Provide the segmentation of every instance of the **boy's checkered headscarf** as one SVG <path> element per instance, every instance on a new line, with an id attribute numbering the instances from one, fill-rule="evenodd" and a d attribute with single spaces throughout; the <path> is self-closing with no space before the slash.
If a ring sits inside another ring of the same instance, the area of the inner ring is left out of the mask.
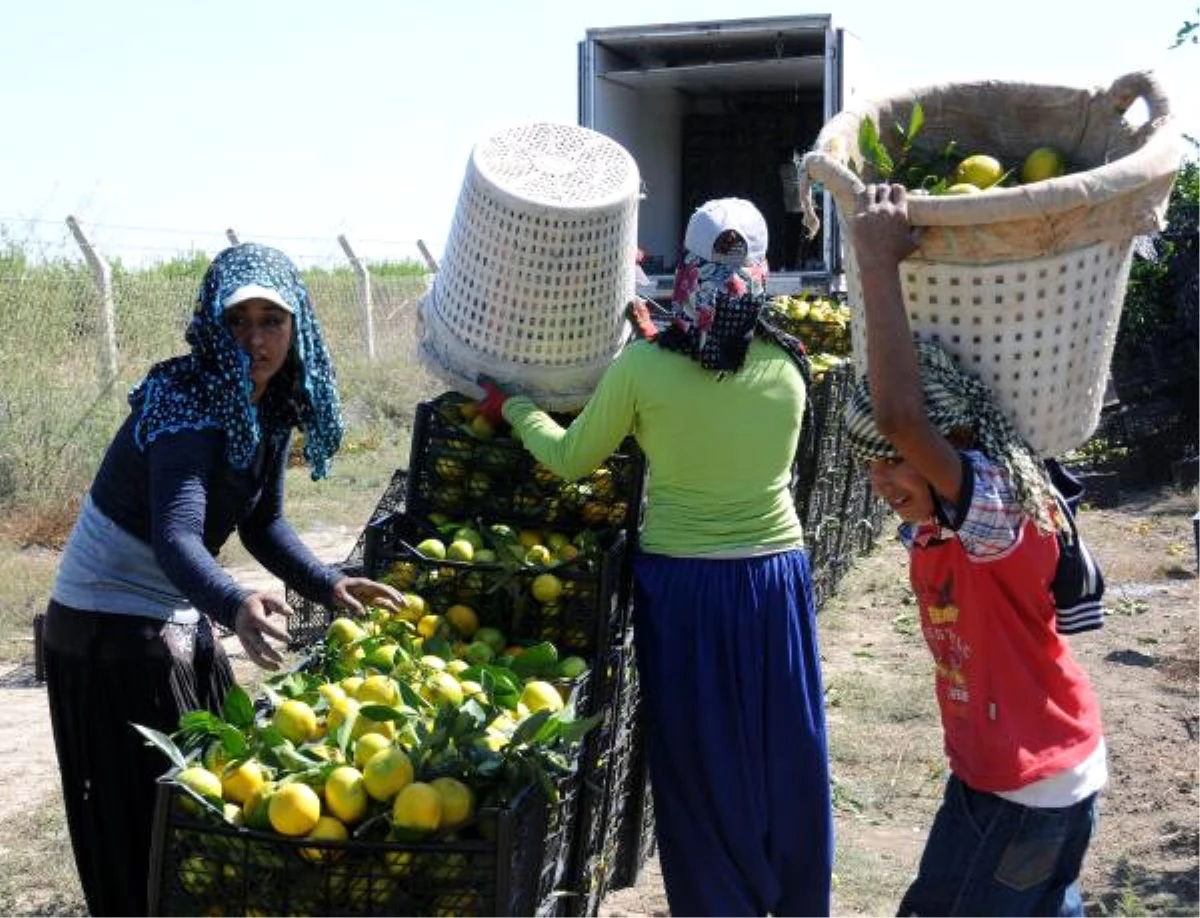
<path id="1" fill-rule="evenodd" d="M 976 448 L 1008 471 L 1018 502 L 1044 532 L 1058 528 L 1050 510 L 1054 502 L 1043 464 L 996 404 L 990 389 L 975 377 L 962 371 L 942 348 L 930 342 L 916 342 L 915 348 L 927 415 L 934 426 L 944 434 L 965 430 L 973 434 Z M 897 457 L 898 453 L 875 426 L 867 377 L 863 376 L 855 387 L 844 413 L 845 428 L 852 451 L 859 460 Z"/>

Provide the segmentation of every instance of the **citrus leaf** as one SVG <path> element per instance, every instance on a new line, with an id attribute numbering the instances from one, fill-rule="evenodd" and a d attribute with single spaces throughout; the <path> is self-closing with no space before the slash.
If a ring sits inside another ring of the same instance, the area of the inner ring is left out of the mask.
<path id="1" fill-rule="evenodd" d="M 893 160 L 879 138 L 878 129 L 873 119 L 867 115 L 860 123 L 858 138 L 859 151 L 865 161 L 871 165 L 883 177 L 890 176 L 894 168 Z"/>
<path id="2" fill-rule="evenodd" d="M 146 745 L 153 746 L 163 752 L 174 765 L 181 769 L 187 766 L 186 758 L 169 736 L 157 730 L 133 723 L 134 728 L 146 738 Z"/>
<path id="3" fill-rule="evenodd" d="M 247 692 L 240 685 L 235 685 L 230 688 L 225 700 L 222 713 L 225 720 L 234 726 L 240 728 L 246 728 L 253 725 L 255 717 L 254 706 Z"/>

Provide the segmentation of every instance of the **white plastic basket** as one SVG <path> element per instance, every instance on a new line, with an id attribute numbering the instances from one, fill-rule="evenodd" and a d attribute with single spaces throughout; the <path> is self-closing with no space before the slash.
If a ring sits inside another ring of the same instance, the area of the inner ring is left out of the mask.
<path id="1" fill-rule="evenodd" d="M 628 336 L 624 308 L 635 292 L 636 231 L 640 181 L 637 165 L 625 149 L 608 137 L 583 127 L 536 122 L 504 130 L 476 145 L 469 162 L 445 250 L 431 288 L 418 307 L 422 328 L 419 351 L 423 363 L 456 390 L 479 398 L 482 394 L 475 382 L 480 372 L 514 386 L 550 410 L 569 411 L 581 408 Z"/>
<path id="2" fill-rule="evenodd" d="M 1181 156 L 1180 139 L 1165 95 L 1150 72 L 1124 75 L 1104 90 L 993 81 L 924 87 L 843 111 L 826 124 L 804 161 L 806 224 L 815 232 L 811 186 L 822 183 L 832 195 L 846 239 L 845 216 L 853 212 L 867 181 L 877 181 L 858 153 L 858 129 L 867 115 L 874 119 L 882 140 L 894 139 L 896 124 L 907 125 L 915 101 L 921 101 L 926 122 L 918 139 L 935 149 L 954 139 L 964 152 L 987 152 L 1017 166 L 1033 148 L 1049 144 L 1062 150 L 1075 171 L 1056 179 L 974 195 L 909 198 L 909 221 L 922 228 L 920 248 L 901 265 L 901 281 L 914 337 L 939 342 L 962 366 L 986 382 L 1021 434 L 1043 456 L 1061 455 L 1084 444 L 1097 427 L 1136 236 L 1160 231 Z M 846 275 L 855 370 L 865 373 L 867 349 L 861 279 L 851 246 L 846 249 Z M 1150 120 L 1136 129 L 1123 117 L 1126 110 L 1139 98 L 1146 100 Z"/>

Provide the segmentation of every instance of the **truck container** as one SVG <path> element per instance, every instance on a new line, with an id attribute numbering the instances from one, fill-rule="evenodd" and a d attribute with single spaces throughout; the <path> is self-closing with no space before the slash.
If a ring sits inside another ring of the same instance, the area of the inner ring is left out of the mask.
<path id="1" fill-rule="evenodd" d="M 578 48 L 578 123 L 611 137 L 626 148 L 638 163 L 642 184 L 638 229 L 643 268 L 658 294 L 669 291 L 683 233 L 691 213 L 708 199 L 729 196 L 749 199 L 762 211 L 769 228 L 770 293 L 837 288 L 840 263 L 837 221 L 822 219 L 820 234 L 809 240 L 804 233 L 798 200 L 798 159 L 809 149 L 825 121 L 852 102 L 860 84 L 852 78 L 859 59 L 857 38 L 825 14 L 591 28 Z M 819 194 L 818 212 L 832 214 L 829 195 Z"/>

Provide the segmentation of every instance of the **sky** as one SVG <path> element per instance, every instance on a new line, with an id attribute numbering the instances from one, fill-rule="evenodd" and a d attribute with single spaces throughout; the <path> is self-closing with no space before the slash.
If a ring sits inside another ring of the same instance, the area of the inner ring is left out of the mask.
<path id="1" fill-rule="evenodd" d="M 1184 21 L 1200 19 L 1195 0 L 1156 0 L 1129 7 L 1030 0 L 885 3 L 878 0 L 846 0 L 809 7 L 759 0 L 740 8 L 722 0 L 603 0 L 443 0 L 439 3 L 380 0 L 44 0 L 7 5 L 0 33 L 0 240 L 21 242 L 50 254 L 76 255 L 64 219 L 74 214 L 101 252 L 133 264 L 166 260 L 193 250 L 213 254 L 225 244 L 225 231 L 279 246 L 303 264 L 336 264 L 342 234 L 360 257 L 372 260 L 418 258 L 418 239 L 436 256 L 443 251 L 471 150 L 498 130 L 523 122 L 577 123 L 576 48 L 589 28 L 832 12 L 834 24 L 857 35 L 880 96 L 911 86 L 982 78 L 1104 88 L 1122 73 L 1150 69 L 1158 74 L 1186 133 L 1200 137 L 1200 45 L 1168 49 Z"/>

